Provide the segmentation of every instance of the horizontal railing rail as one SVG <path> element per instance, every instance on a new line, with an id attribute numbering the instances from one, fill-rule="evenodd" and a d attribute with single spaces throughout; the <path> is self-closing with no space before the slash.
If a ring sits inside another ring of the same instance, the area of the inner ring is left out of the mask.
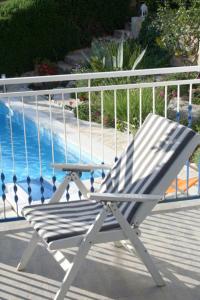
<path id="1" fill-rule="evenodd" d="M 0 79 L 0 86 L 3 90 L 0 94 L 0 171 L 1 175 L 0 204 L 0 221 L 21 217 L 20 210 L 25 204 L 44 203 L 55 191 L 63 176 L 50 166 L 56 162 L 97 162 L 102 164 L 102 168 L 96 173 L 90 173 L 82 176 L 91 191 L 98 187 L 105 174 L 103 167 L 105 163 L 113 164 L 134 135 L 137 127 L 141 126 L 147 114 L 151 112 L 171 118 L 188 126 L 200 130 L 200 123 L 197 118 L 200 114 L 200 66 L 126 71 L 47 76 L 12 78 Z M 181 172 L 166 192 L 166 201 L 196 198 L 200 196 L 200 160 L 193 157 Z M 63 200 L 73 199 L 81 196 L 80 192 L 71 183 L 67 188 Z M 191 73 L 191 79 L 180 79 L 183 73 Z M 176 74 L 175 80 L 167 75 Z M 50 84 L 57 81 L 57 87 Z M 64 87 L 59 83 L 65 83 Z M 116 81 L 115 77 L 121 79 Z"/>
<path id="2" fill-rule="evenodd" d="M 4 85 L 32 83 L 50 82 L 71 81 L 75 81 L 91 79 L 115 78 L 126 77 L 142 76 L 163 75 L 176 74 L 185 73 L 189 73 L 193 72 L 196 73 L 200 73 L 200 66 L 185 66 L 183 67 L 178 67 L 160 68 L 150 69 L 132 70 L 124 71 L 96 72 L 90 73 L 68 74 L 64 75 L 44 76 L 24 77 L 10 78 L 6 78 L 0 79 L 0 85 Z"/>
<path id="3" fill-rule="evenodd" d="M 0 93 L 0 98 L 7 97 L 27 97 L 36 96 L 53 95 L 65 93 L 68 94 L 73 93 L 92 92 L 109 91 L 116 90 L 135 89 L 156 87 L 175 86 L 192 85 L 199 84 L 200 80 L 200 79 L 192 79 L 190 80 L 177 80 L 169 81 L 153 82 L 141 83 L 125 84 L 109 85 L 84 87 L 72 88 L 59 88 L 42 90 L 32 91 L 8 92 L 4 93 Z"/>

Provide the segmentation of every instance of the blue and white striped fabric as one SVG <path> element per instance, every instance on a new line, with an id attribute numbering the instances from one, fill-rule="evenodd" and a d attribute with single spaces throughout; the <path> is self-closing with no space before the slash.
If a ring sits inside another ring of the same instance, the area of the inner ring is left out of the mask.
<path id="1" fill-rule="evenodd" d="M 102 193 L 110 193 L 151 194 L 160 184 L 164 175 L 175 162 L 185 147 L 195 137 L 196 133 L 190 129 L 177 123 L 157 115 L 149 114 L 133 141 L 132 141 L 103 181 L 100 191 Z M 84 234 L 94 221 L 102 206 L 100 203 L 83 200 L 63 203 L 38 206 L 33 206 L 24 208 L 23 213 L 26 218 L 47 242 L 63 238 L 75 236 Z M 131 223 L 136 212 L 140 204 L 128 202 L 124 202 L 119 205 L 120 210 L 129 222 Z M 101 231 L 114 229 L 119 227 L 118 223 L 112 215 L 109 215 L 105 221 Z M 159 190 L 159 194 L 164 194 L 166 190 Z M 184 165 L 184 160 L 180 164 Z"/>

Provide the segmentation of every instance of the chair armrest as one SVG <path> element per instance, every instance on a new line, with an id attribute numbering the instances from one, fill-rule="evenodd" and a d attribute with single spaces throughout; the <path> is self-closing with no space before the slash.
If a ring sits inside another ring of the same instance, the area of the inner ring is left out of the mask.
<path id="1" fill-rule="evenodd" d="M 111 168 L 111 166 L 102 164 L 65 164 L 55 163 L 57 164 L 52 164 L 52 167 L 58 170 L 65 171 L 70 171 L 79 172 L 77 171 L 84 172 L 89 172 L 95 170 L 102 169 L 106 169 L 110 170 Z"/>
<path id="2" fill-rule="evenodd" d="M 121 194 L 117 193 L 113 194 L 114 193 L 89 193 L 88 196 L 89 196 L 89 200 L 93 200 L 107 202 L 148 202 L 157 202 L 163 198 L 163 195 L 142 194 Z"/>

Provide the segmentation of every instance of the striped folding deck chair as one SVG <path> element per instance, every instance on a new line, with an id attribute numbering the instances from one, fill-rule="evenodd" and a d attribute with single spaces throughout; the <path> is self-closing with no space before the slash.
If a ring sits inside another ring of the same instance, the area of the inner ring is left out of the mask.
<path id="1" fill-rule="evenodd" d="M 135 137 L 107 175 L 104 180 L 98 193 L 89 194 L 87 200 L 82 200 L 58 203 L 65 189 L 69 179 L 68 175 L 55 193 L 50 204 L 29 206 L 23 209 L 23 214 L 33 227 L 35 231 L 29 244 L 22 257 L 21 261 L 18 266 L 18 270 L 24 270 L 39 240 L 43 241 L 45 246 L 58 262 L 66 273 L 60 288 L 54 299 L 59 300 L 64 299 L 78 271 L 80 266 L 93 244 L 124 240 L 130 240 L 137 253 L 151 274 L 157 286 L 163 286 L 164 282 L 153 261 L 139 238 L 139 226 L 155 206 L 163 197 L 166 190 L 172 181 L 178 174 L 195 149 L 200 143 L 200 136 L 190 129 L 170 120 L 150 113 Z M 63 255 L 61 250 L 70 247 L 78 246 L 79 249 L 72 264 Z M 63 170 L 70 170 L 70 177 L 74 174 L 69 165 L 64 165 Z M 91 165 L 87 167 L 75 167 L 82 169 L 92 169 Z"/>

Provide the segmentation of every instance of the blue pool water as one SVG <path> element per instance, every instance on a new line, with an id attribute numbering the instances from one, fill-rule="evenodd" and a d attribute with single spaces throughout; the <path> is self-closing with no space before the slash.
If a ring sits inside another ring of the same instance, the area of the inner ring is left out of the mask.
<path id="1" fill-rule="evenodd" d="M 33 179 L 40 178 L 39 150 L 38 147 L 38 133 L 36 124 L 28 118 L 25 119 L 27 142 L 27 150 L 29 173 L 27 172 L 27 168 L 25 151 L 24 138 L 23 117 L 22 113 L 15 111 L 12 114 L 13 146 L 14 150 L 14 156 L 15 166 L 13 171 L 12 149 L 10 125 L 9 110 L 7 106 L 0 102 L 0 143 L 1 147 L 0 168 L 5 173 L 5 182 L 12 182 L 14 173 L 17 177 L 17 181 L 26 180 L 28 174 Z M 51 166 L 52 160 L 52 156 L 51 135 L 49 131 L 41 127 L 40 134 L 41 157 L 42 165 L 42 176 L 48 180 L 52 178 L 53 174 Z M 55 162 L 61 163 L 65 162 L 64 148 L 61 139 L 55 135 L 53 137 Z M 71 163 L 75 163 L 79 162 L 78 151 L 68 145 L 67 157 L 67 161 Z M 57 181 L 60 181 L 63 176 L 63 172 L 56 172 Z M 90 173 L 84 173 L 81 178 L 86 179 L 90 178 Z M 86 157 L 83 158 L 84 162 L 90 162 Z"/>

